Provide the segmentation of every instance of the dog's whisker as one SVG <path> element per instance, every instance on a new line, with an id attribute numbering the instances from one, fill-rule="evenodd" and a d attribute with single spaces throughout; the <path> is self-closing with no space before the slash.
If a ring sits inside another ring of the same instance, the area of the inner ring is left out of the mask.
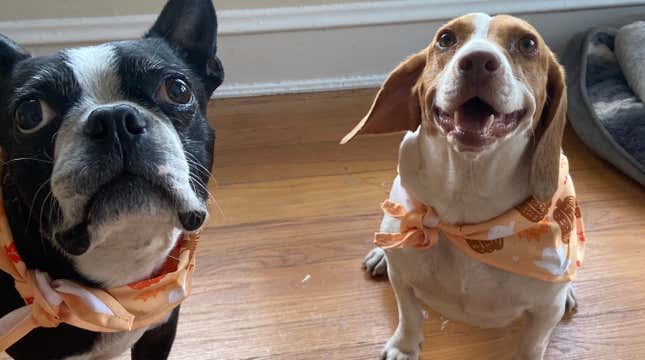
<path id="1" fill-rule="evenodd" d="M 51 196 L 53 196 L 53 192 L 49 191 L 41 205 L 38 221 L 42 224 L 42 221 L 44 213 L 44 209 Z"/>
<path id="2" fill-rule="evenodd" d="M 16 162 L 23 161 L 32 161 L 41 162 L 45 163 L 52 164 L 53 162 L 49 160 L 45 160 L 36 158 L 23 157 L 21 158 L 15 158 L 8 161 L 4 161 L 0 160 L 0 165 L 8 165 Z"/>
<path id="3" fill-rule="evenodd" d="M 210 199 L 215 200 L 214 196 L 212 194 L 208 189 L 206 185 L 200 180 L 191 175 L 190 178 L 191 183 L 194 182 L 198 184 L 196 185 L 199 185 L 201 189 L 205 191 Z"/>
<path id="4" fill-rule="evenodd" d="M 42 219 L 44 211 L 44 208 L 48 201 L 50 201 L 50 198 L 53 199 L 53 194 L 50 190 L 42 204 L 39 216 L 39 220 L 40 224 L 39 223 L 39 228 L 41 235 L 43 235 L 47 232 L 43 229 Z M 45 236 L 41 236 L 41 245 L 43 248 L 43 252 L 46 249 L 44 241 L 46 241 Z"/>
<path id="5" fill-rule="evenodd" d="M 195 167 L 195 171 L 200 175 L 208 177 L 210 176 L 210 173 L 207 172 L 201 168 L 197 167 L 200 165 L 194 161 L 187 158 L 186 161 L 187 159 L 188 164 L 196 166 Z"/>
<path id="6" fill-rule="evenodd" d="M 197 167 L 202 169 L 206 175 L 210 176 L 212 175 L 212 171 L 208 169 L 201 164 L 199 163 L 199 159 L 193 154 L 188 151 L 186 151 L 186 154 L 191 157 L 192 161 L 188 161 Z"/>
<path id="7" fill-rule="evenodd" d="M 49 177 L 38 187 L 35 194 L 28 212 L 28 218 L 27 222 L 26 229 L 28 229 L 31 222 L 32 217 L 33 209 L 36 203 L 39 194 L 50 181 Z"/>
<path id="8" fill-rule="evenodd" d="M 56 219 L 57 221 L 60 217 L 60 209 L 56 200 L 55 196 L 51 196 L 50 200 L 51 204 L 50 203 L 49 223 L 51 224 L 54 218 L 53 215 L 55 209 L 56 211 Z"/>
<path id="9" fill-rule="evenodd" d="M 192 165 L 194 165 L 195 174 L 205 178 L 210 178 L 211 176 L 212 175 L 208 172 L 196 166 L 200 164 L 198 164 L 193 161 L 188 160 L 187 162 Z"/>
<path id="10" fill-rule="evenodd" d="M 224 217 L 225 217 L 224 211 L 223 210 L 219 203 L 216 199 L 212 198 L 213 203 L 223 218 Z"/>
<path id="11" fill-rule="evenodd" d="M 46 150 L 43 150 L 43 154 L 45 157 L 46 158 L 53 164 L 54 159 L 53 158 L 53 157 L 48 154 Z"/>
<path id="12" fill-rule="evenodd" d="M 52 196 L 50 197 L 49 214 L 48 223 L 51 228 L 52 223 L 54 208 L 57 204 L 55 197 L 52 193 Z"/>
<path id="13" fill-rule="evenodd" d="M 225 215 L 223 210 L 219 203 L 208 189 L 199 179 L 195 179 L 192 175 L 190 178 L 191 184 L 193 183 L 191 182 L 195 182 L 207 193 L 208 197 L 213 203 L 221 215 L 222 215 L 223 218 Z"/>
<path id="14" fill-rule="evenodd" d="M 202 177 L 209 178 L 211 177 L 211 173 L 205 170 L 205 168 L 200 164 L 195 161 L 190 159 L 191 158 L 186 158 L 187 164 L 192 165 L 196 175 L 198 175 Z"/>

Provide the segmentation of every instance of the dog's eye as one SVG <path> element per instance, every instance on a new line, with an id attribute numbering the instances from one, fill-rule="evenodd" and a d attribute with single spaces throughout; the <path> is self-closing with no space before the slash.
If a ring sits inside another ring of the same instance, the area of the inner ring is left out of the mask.
<path id="1" fill-rule="evenodd" d="M 527 35 L 520 39 L 518 43 L 519 50 L 526 56 L 531 57 L 535 56 L 537 52 L 537 43 L 536 39 L 532 36 L 531 35 Z"/>
<path id="2" fill-rule="evenodd" d="M 159 96 L 162 101 L 179 105 L 188 104 L 192 100 L 193 96 L 191 89 L 187 83 L 183 80 L 178 78 L 168 78 L 160 88 L 158 97 Z"/>
<path id="3" fill-rule="evenodd" d="M 34 99 L 22 102 L 16 109 L 16 122 L 18 130 L 23 133 L 28 134 L 36 132 L 48 124 L 56 115 L 54 111 L 43 101 Z"/>
<path id="4" fill-rule="evenodd" d="M 444 31 L 440 33 L 437 39 L 437 45 L 441 48 L 448 48 L 454 45 L 457 41 L 456 36 L 451 30 L 444 30 Z"/>

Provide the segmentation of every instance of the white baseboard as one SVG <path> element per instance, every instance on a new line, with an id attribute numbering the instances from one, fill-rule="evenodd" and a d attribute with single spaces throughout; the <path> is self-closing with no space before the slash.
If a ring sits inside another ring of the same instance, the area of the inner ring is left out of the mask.
<path id="1" fill-rule="evenodd" d="M 437 27 L 446 20 L 470 12 L 511 13 L 527 19 L 538 29 L 556 52 L 561 51 L 570 37 L 593 26 L 607 25 L 614 26 L 645 18 L 645 2 L 628 0 L 549 0 L 527 1 L 505 0 L 396 0 L 295 7 L 219 11 L 220 53 L 227 75 L 225 83 L 216 93 L 217 97 L 246 96 L 344 89 L 378 86 L 387 74 L 398 62 L 427 45 Z M 64 47 L 135 38 L 143 34 L 155 19 L 155 14 L 129 16 L 32 20 L 0 22 L 0 32 L 24 45 L 36 54 L 43 54 Z"/>
<path id="2" fill-rule="evenodd" d="M 336 77 L 296 80 L 289 80 L 277 82 L 266 82 L 242 84 L 237 84 L 233 86 L 223 86 L 217 90 L 217 97 L 223 98 L 253 96 L 295 93 L 301 93 L 355 89 L 377 87 L 386 79 L 385 73 L 380 75 L 345 77 Z"/>

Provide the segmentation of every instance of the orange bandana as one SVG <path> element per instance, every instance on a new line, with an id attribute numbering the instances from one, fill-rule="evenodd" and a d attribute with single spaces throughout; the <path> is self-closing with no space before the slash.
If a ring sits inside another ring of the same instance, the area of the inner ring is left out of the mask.
<path id="1" fill-rule="evenodd" d="M 411 247 L 425 249 L 434 246 L 439 240 L 439 232 L 443 233 L 460 251 L 474 259 L 500 269 L 521 275 L 545 281 L 554 282 L 573 281 L 577 269 L 582 263 L 585 245 L 585 237 L 580 209 L 576 200 L 574 187 L 570 176 L 567 157 L 561 155 L 559 186 L 550 203 L 542 203 L 532 198 L 501 215 L 486 222 L 459 226 L 441 222 L 434 210 L 430 207 L 415 202 L 415 208 L 408 212 L 403 206 L 386 200 L 381 207 L 386 214 L 401 220 L 400 233 L 391 234 L 385 233 L 375 233 L 374 243 L 384 249 Z"/>
<path id="2" fill-rule="evenodd" d="M 189 295 L 192 285 L 192 276 L 195 264 L 195 252 L 199 236 L 195 234 L 187 234 L 180 239 L 177 246 L 169 256 L 161 275 L 129 285 L 105 290 L 87 287 L 65 279 L 52 280 L 46 273 L 36 270 L 28 269 L 18 253 L 13 239 L 5 212 L 0 188 L 0 255 L 0 269 L 14 278 L 16 289 L 25 301 L 25 306 L 15 310 L 0 319 L 0 351 L 4 351 L 35 328 L 41 327 L 52 328 L 64 323 L 94 332 L 121 332 L 134 330 L 155 324 L 161 321 Z"/>

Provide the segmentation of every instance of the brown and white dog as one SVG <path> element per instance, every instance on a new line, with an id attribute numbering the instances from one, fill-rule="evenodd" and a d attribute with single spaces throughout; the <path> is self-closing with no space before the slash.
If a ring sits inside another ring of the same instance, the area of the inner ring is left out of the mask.
<path id="1" fill-rule="evenodd" d="M 359 134 L 382 133 L 409 130 L 400 146 L 399 175 L 395 180 L 389 198 L 403 204 L 406 191 L 414 200 L 433 207 L 443 222 L 454 224 L 479 223 L 495 217 L 514 207 L 531 196 L 543 201 L 551 199 L 557 186 L 562 136 L 566 115 L 566 95 L 563 70 L 539 34 L 531 25 L 514 17 L 502 15 L 493 17 L 477 13 L 454 19 L 439 29 L 431 44 L 396 68 L 384 84 L 367 116 L 343 140 L 343 144 Z M 423 251 L 413 248 L 390 250 L 374 249 L 366 257 L 364 266 L 374 276 L 387 272 L 398 301 L 399 325 L 383 351 L 382 359 L 390 360 L 417 359 L 423 338 L 421 301 L 446 317 L 483 327 L 502 327 L 521 317 L 526 318 L 514 359 L 542 360 L 551 333 L 567 309 L 576 307 L 571 282 L 553 283 L 536 280 L 497 269 L 465 256 L 441 236 L 438 245 Z M 381 232 L 399 232 L 399 221 L 386 215 L 381 223 Z"/>

